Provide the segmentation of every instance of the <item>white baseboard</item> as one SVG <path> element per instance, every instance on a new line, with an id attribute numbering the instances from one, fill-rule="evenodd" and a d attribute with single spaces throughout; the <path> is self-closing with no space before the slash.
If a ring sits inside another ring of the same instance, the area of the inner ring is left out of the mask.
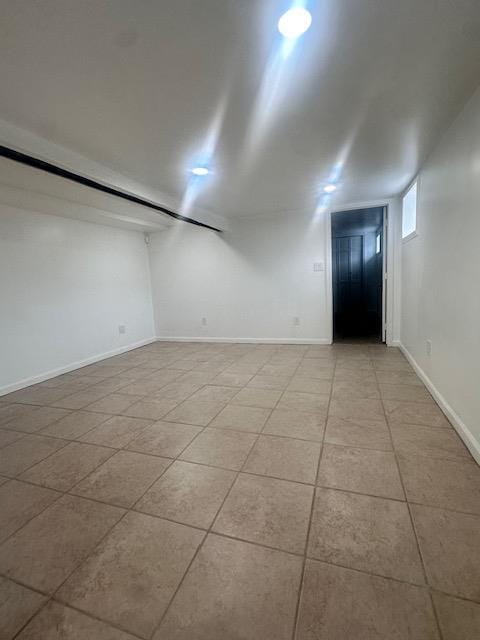
<path id="1" fill-rule="evenodd" d="M 157 341 L 156 338 L 152 337 L 144 340 L 87 358 L 56 369 L 52 370 L 0 387 L 0 396 L 19 390 L 55 377 L 78 369 L 83 367 L 100 361 L 135 349 Z"/>
<path id="2" fill-rule="evenodd" d="M 314 338 L 310 339 L 294 338 L 283 338 L 279 339 L 267 338 L 235 338 L 194 336 L 196 337 L 176 337 L 158 336 L 156 341 L 179 342 L 226 343 L 233 343 L 272 344 L 303 344 L 307 345 L 311 344 L 330 345 L 331 341 L 327 338 Z"/>
<path id="3" fill-rule="evenodd" d="M 418 364 L 405 346 L 400 341 L 399 347 L 417 374 L 423 382 L 431 394 L 470 452 L 477 463 L 480 465 L 480 444 L 474 436 L 471 431 L 449 404 L 442 394 L 435 386 L 423 370 Z"/>

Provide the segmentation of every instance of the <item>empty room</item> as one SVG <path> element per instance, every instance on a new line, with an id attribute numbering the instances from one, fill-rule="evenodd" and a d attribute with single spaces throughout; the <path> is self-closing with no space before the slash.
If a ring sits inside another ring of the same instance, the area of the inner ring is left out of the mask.
<path id="1" fill-rule="evenodd" d="M 0 640 L 480 640 L 480 1 L 473 0 L 0 0 Z"/>

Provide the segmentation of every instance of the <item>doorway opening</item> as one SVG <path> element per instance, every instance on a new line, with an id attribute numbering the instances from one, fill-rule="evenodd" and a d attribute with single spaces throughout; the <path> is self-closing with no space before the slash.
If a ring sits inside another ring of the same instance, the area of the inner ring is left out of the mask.
<path id="1" fill-rule="evenodd" d="M 386 341 L 386 324 L 385 320 L 386 306 L 386 282 L 385 278 L 386 262 L 386 214 L 384 206 L 371 208 L 343 211 L 332 213 L 331 222 L 332 244 L 333 332 L 334 342 L 347 341 L 362 341 L 376 343 Z"/>

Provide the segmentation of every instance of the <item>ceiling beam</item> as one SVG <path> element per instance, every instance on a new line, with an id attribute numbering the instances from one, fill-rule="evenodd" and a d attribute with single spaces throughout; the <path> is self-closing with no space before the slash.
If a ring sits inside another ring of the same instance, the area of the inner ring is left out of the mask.
<path id="1" fill-rule="evenodd" d="M 222 231 L 217 228 L 189 217 L 179 214 L 165 207 L 135 195 L 125 192 L 102 183 L 65 169 L 51 163 L 2 145 L 0 145 L 0 156 L 25 165 L 51 174 L 96 190 L 160 212 L 178 220 L 182 221 L 218 232 Z"/>

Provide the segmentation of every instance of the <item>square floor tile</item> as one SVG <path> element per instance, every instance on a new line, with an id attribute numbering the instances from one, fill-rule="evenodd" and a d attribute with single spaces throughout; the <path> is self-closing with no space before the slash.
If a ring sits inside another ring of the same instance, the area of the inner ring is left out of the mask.
<path id="1" fill-rule="evenodd" d="M 228 404 L 214 419 L 210 426 L 218 428 L 254 432 L 260 432 L 272 410 L 256 407 L 244 406 L 240 405 Z"/>
<path id="2" fill-rule="evenodd" d="M 192 564 L 162 623 L 153 640 L 224 640 L 238 638 L 245 640 L 290 640 L 292 635 L 302 564 L 302 559 L 285 553 L 209 534 L 205 543 Z"/>
<path id="3" fill-rule="evenodd" d="M 216 515 L 235 478 L 235 472 L 181 461 L 176 461 L 146 493 L 135 506 L 137 510 L 193 526 L 204 528 L 208 528 Z"/>
<path id="4" fill-rule="evenodd" d="M 296 553 L 304 553 L 313 493 L 313 488 L 300 484 L 263 477 L 247 475 L 242 473 L 238 477 L 213 525 L 213 530 L 220 533 Z"/>
<path id="5" fill-rule="evenodd" d="M 295 640 L 391 640 L 439 640 L 430 598 L 426 589 L 371 575 L 307 559 Z"/>
<path id="6" fill-rule="evenodd" d="M 368 448 L 386 451 L 391 451 L 392 447 L 390 434 L 386 422 L 381 420 L 356 419 L 354 418 L 347 419 L 335 417 L 329 417 L 327 421 L 325 436 L 325 442 L 332 444 Z"/>
<path id="7" fill-rule="evenodd" d="M 325 444 L 323 450 L 319 470 L 318 485 L 377 496 L 402 500 L 405 498 L 394 453 L 374 450 Z"/>
<path id="8" fill-rule="evenodd" d="M 4 404 L 0 404 L 0 425 L 3 426 L 7 423 L 12 420 L 20 417 L 23 415 L 27 415 L 31 412 L 33 408 L 29 406 L 20 404 L 10 404 L 6 403 Z"/>
<path id="9" fill-rule="evenodd" d="M 128 450 L 173 458 L 177 457 L 198 434 L 202 431 L 201 427 L 179 423 L 158 422 L 148 427 L 127 446 Z"/>
<path id="10" fill-rule="evenodd" d="M 400 453 L 408 457 L 409 455 L 416 454 L 439 459 L 462 460 L 472 460 L 471 455 L 461 440 L 453 429 L 440 429 L 433 427 L 423 427 L 416 425 L 409 425 L 399 424 L 397 425 L 392 425 L 391 429 L 395 450 Z"/>
<path id="11" fill-rule="evenodd" d="M 202 386 L 211 383 L 218 373 L 216 372 L 200 371 L 192 371 L 184 372 L 178 379 L 179 382 L 192 384 L 196 384 Z"/>
<path id="12" fill-rule="evenodd" d="M 162 385 L 158 382 L 154 380 L 140 379 L 129 383 L 121 388 L 121 394 L 130 394 L 136 396 L 147 396 L 156 392 L 160 389 Z"/>
<path id="13" fill-rule="evenodd" d="M 184 373 L 183 371 L 174 369 L 162 369 L 160 370 L 148 375 L 144 380 L 150 380 L 154 381 L 160 385 L 166 385 L 171 382 L 175 380 L 180 378 Z"/>
<path id="14" fill-rule="evenodd" d="M 423 387 L 424 385 L 418 376 L 413 371 L 381 371 L 377 370 L 375 373 L 376 378 L 380 384 L 403 385 L 413 385 Z"/>
<path id="15" fill-rule="evenodd" d="M 471 640 L 476 638 L 480 638 L 480 604 L 458 599 L 439 593 L 434 593 L 433 598 L 444 640 Z"/>
<path id="16" fill-rule="evenodd" d="M 451 428 L 450 424 L 440 409 L 433 401 L 427 402 L 409 402 L 398 400 L 390 400 L 384 399 L 383 403 L 385 408 L 386 417 L 390 424 L 402 423 L 436 427 Z"/>
<path id="17" fill-rule="evenodd" d="M 332 386 L 330 381 L 307 377 L 298 375 L 292 378 L 287 388 L 287 391 L 292 392 L 299 392 L 316 394 L 329 395 L 331 391 Z"/>
<path id="18" fill-rule="evenodd" d="M 0 546 L 0 571 L 5 575 L 42 591 L 54 592 L 81 560 L 86 557 L 123 514 L 124 510 L 72 496 L 64 496 L 34 518 Z"/>
<path id="19" fill-rule="evenodd" d="M 435 588 L 454 595 L 480 601 L 480 555 L 478 551 L 478 542 L 480 538 L 480 517 L 478 516 L 418 505 L 411 505 L 412 513 L 422 555 L 425 565 L 429 584 Z"/>
<path id="20" fill-rule="evenodd" d="M 133 403 L 124 410 L 120 412 L 123 415 L 154 420 L 159 420 L 176 407 L 178 402 L 168 399 L 155 399 L 148 397 Z"/>
<path id="21" fill-rule="evenodd" d="M 4 423 L 5 429 L 16 430 L 22 432 L 33 433 L 38 431 L 44 427 L 59 420 L 69 414 L 69 410 L 53 407 L 46 407 L 31 407 L 29 411 L 21 414 Z"/>
<path id="22" fill-rule="evenodd" d="M 13 639 L 21 628 L 42 605 L 46 601 L 46 597 L 4 578 L 0 577 L 0 640 L 9 640 Z"/>
<path id="23" fill-rule="evenodd" d="M 5 447 L 0 450 L 0 473 L 12 477 L 17 475 L 66 445 L 68 442 L 59 439 L 37 435 L 28 435 L 23 438 Z"/>
<path id="24" fill-rule="evenodd" d="M 1 515 L 0 526 L 0 543 L 30 520 L 44 509 L 60 496 L 58 493 L 42 487 L 35 486 L 14 480 L 11 480 L 1 485 L 0 490 L 0 511 Z"/>
<path id="25" fill-rule="evenodd" d="M 81 437 L 80 440 L 88 443 L 115 448 L 122 448 L 128 444 L 132 440 L 144 429 L 152 424 L 152 421 L 143 419 L 123 416 L 112 416 L 106 421 L 102 423 Z"/>
<path id="26" fill-rule="evenodd" d="M 166 421 L 183 423 L 201 426 L 207 426 L 212 420 L 224 407 L 227 402 L 209 401 L 188 399 L 179 405 L 164 417 Z"/>
<path id="27" fill-rule="evenodd" d="M 266 423 L 262 433 L 268 434 L 321 442 L 325 427 L 325 418 L 317 413 L 310 413 L 296 410 L 286 409 L 274 409 Z"/>
<path id="28" fill-rule="evenodd" d="M 94 391 L 102 392 L 105 394 L 112 394 L 117 391 L 123 392 L 123 388 L 131 381 L 127 378 L 118 378 L 114 377 L 98 381 L 90 388 L 96 390 Z"/>
<path id="29" fill-rule="evenodd" d="M 357 399 L 341 398 L 343 399 L 332 398 L 329 408 L 329 417 L 334 417 L 353 420 L 362 420 L 381 421 L 385 419 L 384 409 L 381 401 L 377 399 Z"/>
<path id="30" fill-rule="evenodd" d="M 294 374 L 306 378 L 315 378 L 318 380 L 332 380 L 335 369 L 335 365 L 332 363 L 325 363 L 322 361 L 317 365 L 317 361 L 303 360 Z"/>
<path id="31" fill-rule="evenodd" d="M 380 391 L 383 399 L 388 400 L 397 400 L 415 402 L 425 402 L 430 403 L 433 401 L 432 397 L 425 387 L 417 385 L 393 384 L 380 384 Z"/>
<path id="32" fill-rule="evenodd" d="M 47 426 L 42 430 L 41 434 L 66 439 L 74 440 L 79 438 L 83 435 L 109 418 L 107 414 L 94 413 L 83 411 L 73 411 L 63 418 L 56 422 Z"/>
<path id="33" fill-rule="evenodd" d="M 48 405 L 54 403 L 59 399 L 68 394 L 68 390 L 60 388 L 46 388 L 39 385 L 33 385 L 33 386 L 20 390 L 10 395 L 11 399 L 15 398 L 14 402 L 30 404 L 31 405 Z"/>
<path id="34" fill-rule="evenodd" d="M 141 400 L 143 396 L 137 395 L 116 393 L 112 393 L 84 407 L 86 410 L 116 415 L 120 413 L 135 402 Z"/>
<path id="35" fill-rule="evenodd" d="M 290 376 L 275 376 L 262 374 L 258 374 L 252 377 L 247 386 L 252 388 L 276 390 L 283 390 L 287 387 L 290 380 Z"/>
<path id="36" fill-rule="evenodd" d="M 337 365 L 334 373 L 340 373 L 346 370 L 352 370 L 364 372 L 373 372 L 374 370 L 370 360 L 366 359 L 364 360 L 359 358 L 353 359 L 343 359 L 339 358 L 337 361 Z"/>
<path id="37" fill-rule="evenodd" d="M 109 625 L 58 603 L 51 601 L 26 627 L 18 637 L 18 640 L 135 640 L 135 637 Z"/>
<path id="38" fill-rule="evenodd" d="M 332 398 L 339 399 L 380 399 L 380 394 L 377 383 L 375 382 L 340 380 L 335 380 L 333 385 Z"/>
<path id="39" fill-rule="evenodd" d="M 24 433 L 0 429 L 0 449 L 19 440 L 25 435 Z"/>
<path id="40" fill-rule="evenodd" d="M 32 467 L 20 476 L 23 480 L 61 491 L 67 491 L 113 454 L 112 449 L 71 441 L 68 445 Z"/>
<path id="41" fill-rule="evenodd" d="M 221 372 L 213 379 L 212 383 L 216 385 L 236 387 L 242 387 L 246 385 L 250 380 L 252 378 L 252 374 L 244 373 L 237 373 Z"/>
<path id="42" fill-rule="evenodd" d="M 295 481 L 314 484 L 317 470 L 321 447 L 320 443 L 304 441 L 290 438 L 265 435 L 261 435 L 251 451 L 243 469 L 246 472 Z"/>
<path id="43" fill-rule="evenodd" d="M 317 489 L 309 542 L 308 555 L 316 559 L 418 584 L 424 584 L 423 571 L 407 506 L 403 502 L 327 489 Z"/>
<path id="44" fill-rule="evenodd" d="M 373 358 L 372 361 L 373 366 L 376 371 L 396 371 L 413 372 L 413 370 L 409 363 L 405 359 L 397 358 Z"/>
<path id="45" fill-rule="evenodd" d="M 293 363 L 277 364 L 267 363 L 259 370 L 259 374 L 262 375 L 276 376 L 287 377 L 292 376 L 295 372 L 298 366 L 297 362 Z"/>
<path id="46" fill-rule="evenodd" d="M 194 401 L 227 403 L 238 393 L 238 389 L 230 386 L 223 386 L 207 385 L 192 394 L 189 400 Z"/>
<path id="47" fill-rule="evenodd" d="M 282 392 L 278 390 L 272 389 L 255 388 L 245 387 L 232 399 L 231 403 L 233 404 L 272 409 L 277 404 Z"/>
<path id="48" fill-rule="evenodd" d="M 408 501 L 450 509 L 475 513 L 480 515 L 480 468 L 474 461 L 446 460 L 432 458 L 410 454 L 410 455 L 399 454 L 398 459 Z"/>
<path id="49" fill-rule="evenodd" d="M 286 391 L 283 394 L 278 403 L 277 408 L 282 409 L 302 411 L 309 412 L 326 417 L 330 396 L 327 394 L 321 394 L 307 393 L 292 391 Z"/>
<path id="50" fill-rule="evenodd" d="M 185 382 L 173 381 L 163 387 L 151 395 L 149 399 L 179 404 L 191 396 L 195 392 L 202 388 L 200 384 Z"/>
<path id="51" fill-rule="evenodd" d="M 54 406 L 70 409 L 81 409 L 107 395 L 109 391 L 101 389 L 97 389 L 95 384 L 95 387 L 89 388 L 64 397 L 54 402 Z"/>
<path id="52" fill-rule="evenodd" d="M 171 463 L 169 459 L 127 451 L 119 451 L 94 471 L 71 490 L 73 494 L 126 508 L 131 507 L 160 475 L 166 470 Z"/>
<path id="53" fill-rule="evenodd" d="M 139 513 L 129 512 L 114 528 L 79 569 L 74 572 L 58 592 L 59 598 L 64 602 L 119 626 L 123 629 L 147 638 L 152 634 L 204 536 L 201 531 Z"/>
<path id="54" fill-rule="evenodd" d="M 358 383 L 367 384 L 377 384 L 377 379 L 373 371 L 364 371 L 360 370 L 339 368 L 339 369 L 335 371 L 334 380 L 334 385 L 340 382 Z"/>
<path id="55" fill-rule="evenodd" d="M 190 444 L 180 457 L 183 460 L 236 470 L 240 470 L 246 459 L 256 439 L 256 435 L 244 432 L 207 428 Z"/>

